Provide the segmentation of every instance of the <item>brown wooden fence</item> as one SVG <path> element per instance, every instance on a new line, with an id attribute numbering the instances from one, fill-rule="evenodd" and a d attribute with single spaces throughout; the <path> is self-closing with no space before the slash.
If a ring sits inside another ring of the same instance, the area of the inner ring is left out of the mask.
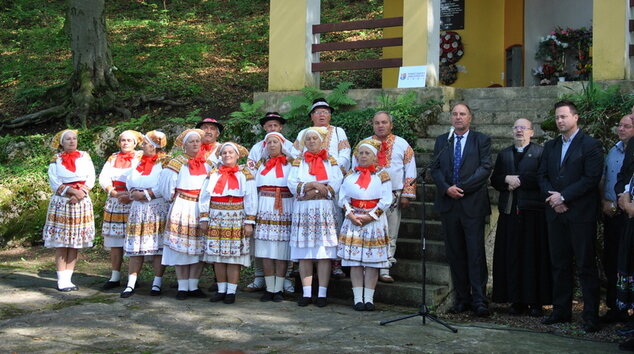
<path id="1" fill-rule="evenodd" d="M 402 58 L 389 58 L 385 59 L 353 60 L 348 61 L 326 62 L 318 62 L 312 64 L 312 72 L 365 69 L 382 68 L 398 67 L 402 66 Z M 365 29 L 396 27 L 403 25 L 403 17 L 389 18 L 332 23 L 312 25 L 313 34 Z M 312 53 L 330 51 L 373 48 L 381 47 L 401 46 L 404 38 L 400 37 L 394 38 L 387 38 L 368 40 L 349 41 L 312 44 Z"/>

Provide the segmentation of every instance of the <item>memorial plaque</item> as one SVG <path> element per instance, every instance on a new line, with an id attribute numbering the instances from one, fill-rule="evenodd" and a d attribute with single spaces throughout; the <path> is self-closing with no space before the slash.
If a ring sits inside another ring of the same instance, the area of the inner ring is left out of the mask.
<path id="1" fill-rule="evenodd" d="M 440 30 L 460 30 L 464 29 L 464 11 L 465 7 L 464 0 L 441 0 L 441 10 L 440 8 L 441 16 L 441 21 Z"/>

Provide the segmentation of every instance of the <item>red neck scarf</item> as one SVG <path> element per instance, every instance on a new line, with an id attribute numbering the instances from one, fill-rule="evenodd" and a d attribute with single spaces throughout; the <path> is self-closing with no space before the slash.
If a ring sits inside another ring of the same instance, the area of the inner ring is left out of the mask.
<path id="1" fill-rule="evenodd" d="M 200 152 L 205 153 L 212 150 L 216 144 L 217 143 L 212 143 L 208 144 L 201 144 L 200 151 Z"/>
<path id="2" fill-rule="evenodd" d="M 261 173 L 261 175 L 265 175 L 274 168 L 275 168 L 276 172 L 276 177 L 279 178 L 284 177 L 283 166 L 287 164 L 287 159 L 285 155 L 279 155 L 281 156 L 274 157 L 269 159 L 265 164 L 265 168 Z"/>
<path id="3" fill-rule="evenodd" d="M 142 175 L 149 175 L 151 172 L 155 163 L 159 157 L 157 153 L 153 156 L 148 156 L 144 155 L 141 157 L 141 161 L 137 167 L 136 170 L 142 173 L 140 174 Z"/>
<path id="4" fill-rule="evenodd" d="M 68 153 L 64 152 L 60 155 L 62 160 L 62 165 L 67 169 L 72 172 L 76 172 L 76 165 L 75 163 L 77 158 L 80 157 L 80 153 L 78 150 Z"/>
<path id="5" fill-rule="evenodd" d="M 235 173 L 239 170 L 239 166 L 228 167 L 223 165 L 219 169 L 220 177 L 216 183 L 213 192 L 216 194 L 221 194 L 224 190 L 228 182 L 228 189 L 239 189 L 239 182 Z"/>
<path id="6" fill-rule="evenodd" d="M 381 146 L 379 151 L 377 154 L 378 161 L 378 165 L 383 167 L 387 166 L 387 151 L 389 147 L 388 144 L 387 140 L 381 142 Z"/>
<path id="7" fill-rule="evenodd" d="M 114 167 L 117 168 L 129 168 L 131 165 L 131 161 L 135 154 L 134 150 L 129 152 L 119 152 L 114 162 Z"/>
<path id="8" fill-rule="evenodd" d="M 367 167 L 363 167 L 359 166 L 355 167 L 355 170 L 359 171 L 360 175 L 355 184 L 359 185 L 361 189 L 367 189 L 371 181 L 371 173 L 377 172 L 376 171 L 376 166 L 373 164 Z"/>
<path id="9" fill-rule="evenodd" d="M 197 157 L 191 158 L 188 159 L 188 167 L 190 175 L 194 176 L 207 174 L 207 171 L 205 167 L 205 160 L 204 156 L 202 156 L 198 155 Z"/>
<path id="10" fill-rule="evenodd" d="M 324 165 L 323 161 L 327 159 L 328 155 L 325 149 L 323 149 L 316 154 L 309 152 L 304 152 L 304 157 L 305 161 L 309 164 L 309 174 L 314 175 L 318 181 L 328 179 L 328 175 Z"/>

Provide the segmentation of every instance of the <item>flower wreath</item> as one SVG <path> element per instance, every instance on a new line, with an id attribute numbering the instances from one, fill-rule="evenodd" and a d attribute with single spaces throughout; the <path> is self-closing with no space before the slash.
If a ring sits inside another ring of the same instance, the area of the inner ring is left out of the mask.
<path id="1" fill-rule="evenodd" d="M 461 59 L 464 53 L 464 48 L 461 40 L 461 36 L 455 32 L 446 32 L 444 31 L 440 33 L 440 64 L 454 64 Z"/>

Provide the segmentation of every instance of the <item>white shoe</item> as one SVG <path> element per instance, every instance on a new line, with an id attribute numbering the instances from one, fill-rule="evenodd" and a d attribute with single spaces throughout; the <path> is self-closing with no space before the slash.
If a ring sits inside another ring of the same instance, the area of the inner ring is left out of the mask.
<path id="1" fill-rule="evenodd" d="M 295 291 L 294 284 L 292 280 L 287 278 L 285 278 L 283 288 L 285 293 L 294 293 Z"/>
<path id="2" fill-rule="evenodd" d="M 259 276 L 258 276 L 253 279 L 255 280 L 249 284 L 248 284 L 244 290 L 247 292 L 256 292 L 264 290 L 266 287 L 266 285 L 263 277 Z"/>

